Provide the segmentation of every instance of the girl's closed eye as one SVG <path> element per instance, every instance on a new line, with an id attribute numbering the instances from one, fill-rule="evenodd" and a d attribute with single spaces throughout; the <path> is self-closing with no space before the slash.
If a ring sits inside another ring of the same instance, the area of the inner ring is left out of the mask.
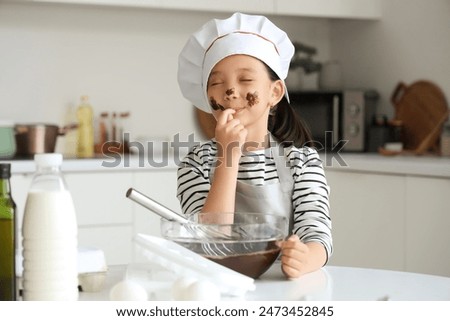
<path id="1" fill-rule="evenodd" d="M 210 77 L 207 85 L 208 87 L 212 87 L 217 86 L 223 84 L 223 80 L 218 75 L 214 75 Z"/>
<path id="2" fill-rule="evenodd" d="M 218 81 L 214 81 L 210 82 L 208 86 L 211 87 L 218 86 L 222 84 L 224 82 Z"/>
<path id="3" fill-rule="evenodd" d="M 253 81 L 255 78 L 255 76 L 250 72 L 246 72 L 242 73 L 242 74 L 238 76 L 238 79 L 243 82 Z"/>

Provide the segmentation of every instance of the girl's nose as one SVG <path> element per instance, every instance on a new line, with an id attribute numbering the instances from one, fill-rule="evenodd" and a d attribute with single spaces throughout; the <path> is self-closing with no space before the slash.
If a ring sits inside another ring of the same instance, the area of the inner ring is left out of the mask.
<path id="1" fill-rule="evenodd" d="M 234 87 L 232 87 L 228 89 L 225 92 L 225 99 L 228 100 L 237 98 L 237 96 L 236 91 Z"/>

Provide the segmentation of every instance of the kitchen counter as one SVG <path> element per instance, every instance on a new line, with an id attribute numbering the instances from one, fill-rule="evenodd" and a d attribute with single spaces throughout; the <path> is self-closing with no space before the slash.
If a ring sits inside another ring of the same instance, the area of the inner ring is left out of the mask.
<path id="1" fill-rule="evenodd" d="M 146 156 L 142 157 L 131 154 L 121 155 L 117 154 L 113 156 L 101 156 L 90 158 L 64 158 L 62 169 L 63 172 L 92 172 L 115 171 L 155 170 L 163 168 L 168 169 L 175 169 L 180 159 L 171 155 L 164 158 L 160 155 L 150 158 Z M 7 162 L 12 163 L 11 170 L 13 174 L 23 174 L 34 173 L 36 169 L 33 159 L 13 159 L 9 160 L 5 159 L 0 159 L 0 162 Z"/>
<path id="2" fill-rule="evenodd" d="M 374 153 L 351 153 L 331 154 L 319 154 L 326 170 L 345 172 L 365 172 L 391 174 L 450 178 L 450 158 L 446 157 L 430 156 L 411 156 L 407 155 L 389 156 L 384 156 Z M 88 159 L 65 159 L 62 166 L 63 172 L 86 172 L 109 171 L 148 170 L 167 169 L 176 169 L 181 157 L 175 157 L 171 155 L 164 158 L 160 155 L 154 158 L 144 157 L 139 157 L 136 155 L 126 155 L 119 158 L 110 156 Z M 12 162 L 12 172 L 20 174 L 33 173 L 35 169 L 34 160 L 29 159 L 25 160 L 0 160 L 2 162 Z"/>
<path id="3" fill-rule="evenodd" d="M 450 278 L 431 275 L 411 273 L 374 269 L 328 266 L 294 280 L 288 280 L 282 275 L 279 263 L 275 263 L 261 278 L 255 281 L 256 289 L 238 300 L 261 301 L 288 301 L 311 300 L 355 301 L 360 300 L 370 301 L 381 300 L 400 300 L 435 301 L 450 300 Z M 109 300 L 109 290 L 124 277 L 126 266 L 112 266 L 109 270 L 104 289 L 100 292 L 93 293 L 81 292 L 80 300 L 96 301 Z"/>
<path id="4" fill-rule="evenodd" d="M 337 155 L 329 154 L 320 154 L 324 163 L 324 167 L 329 170 L 337 171 L 362 172 L 403 175 L 422 176 L 446 178 L 450 178 L 450 157 L 401 155 L 391 156 L 385 156 L 375 153 L 342 153 Z"/>

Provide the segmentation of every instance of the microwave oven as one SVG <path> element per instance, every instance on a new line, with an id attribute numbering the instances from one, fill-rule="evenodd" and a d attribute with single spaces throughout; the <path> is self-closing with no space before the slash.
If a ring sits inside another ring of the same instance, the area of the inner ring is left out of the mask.
<path id="1" fill-rule="evenodd" d="M 302 91 L 292 92 L 289 94 L 292 107 L 308 127 L 311 132 L 315 148 L 319 151 L 332 152 L 337 152 L 341 151 L 350 152 L 367 152 L 369 139 L 368 135 L 371 122 L 376 110 L 376 106 L 379 95 L 375 90 L 348 89 L 350 90 L 322 91 L 323 90 L 314 91 Z"/>

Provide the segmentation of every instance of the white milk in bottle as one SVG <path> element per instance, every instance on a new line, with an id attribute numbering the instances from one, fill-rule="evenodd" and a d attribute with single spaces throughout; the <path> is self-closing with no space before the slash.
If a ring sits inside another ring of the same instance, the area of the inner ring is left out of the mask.
<path id="1" fill-rule="evenodd" d="M 62 154 L 36 154 L 34 158 L 37 167 L 37 171 L 33 179 L 27 198 L 24 213 L 22 232 L 23 236 L 23 300 L 78 300 L 77 241 L 77 228 L 76 215 L 71 195 L 67 188 L 60 169 L 62 158 Z"/>

